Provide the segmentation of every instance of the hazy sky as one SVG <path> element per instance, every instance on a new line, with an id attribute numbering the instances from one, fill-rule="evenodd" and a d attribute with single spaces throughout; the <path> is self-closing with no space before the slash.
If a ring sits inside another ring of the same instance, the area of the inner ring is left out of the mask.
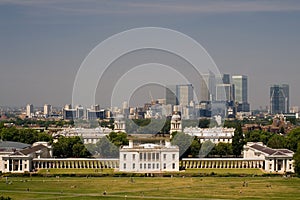
<path id="1" fill-rule="evenodd" d="M 276 83 L 285 83 L 290 84 L 291 105 L 300 106 L 300 90 L 298 85 L 300 72 L 300 0 L 287 0 L 283 1 L 275 0 L 237 0 L 169 1 L 132 1 L 124 0 L 120 1 L 108 0 L 99 1 L 59 0 L 48 1 L 44 0 L 0 0 L 0 105 L 12 105 L 21 106 L 30 103 L 37 105 L 50 104 L 60 106 L 72 101 L 72 90 L 75 77 L 80 65 L 89 52 L 102 41 L 114 34 L 133 28 L 150 26 L 170 28 L 184 33 L 198 41 L 208 52 L 215 61 L 221 72 L 226 73 L 247 75 L 249 79 L 249 101 L 253 109 L 261 106 L 266 107 L 269 103 L 269 85 Z"/>

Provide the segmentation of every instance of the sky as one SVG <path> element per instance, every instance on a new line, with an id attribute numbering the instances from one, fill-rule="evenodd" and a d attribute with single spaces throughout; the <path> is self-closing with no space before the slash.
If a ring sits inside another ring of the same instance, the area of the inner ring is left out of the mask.
<path id="1" fill-rule="evenodd" d="M 76 74 L 87 55 L 100 43 L 111 36 L 130 29 L 142 27 L 162 27 L 178 31 L 187 35 L 195 40 L 203 46 L 215 62 L 221 73 L 248 75 L 249 95 L 249 100 L 252 109 L 269 106 L 269 88 L 271 84 L 279 84 L 286 83 L 290 85 L 290 104 L 294 106 L 300 106 L 300 90 L 298 86 L 300 71 L 300 1 L 296 0 L 227 0 L 177 1 L 179 0 L 144 1 L 124 0 L 120 1 L 110 0 L 89 0 L 85 1 L 75 0 L 0 0 L 0 106 L 25 106 L 28 102 L 41 107 L 45 102 L 59 107 L 72 102 L 72 92 Z M 163 98 L 157 94 L 153 93 L 153 98 Z M 102 107 L 107 103 L 98 102 Z M 165 73 L 159 76 L 165 77 Z"/>

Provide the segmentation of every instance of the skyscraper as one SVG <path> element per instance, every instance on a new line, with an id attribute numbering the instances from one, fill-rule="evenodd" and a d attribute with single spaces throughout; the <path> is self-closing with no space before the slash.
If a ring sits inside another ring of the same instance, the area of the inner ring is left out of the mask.
<path id="1" fill-rule="evenodd" d="M 26 116 L 30 118 L 32 117 L 34 113 L 34 109 L 32 104 L 27 104 L 26 109 Z"/>
<path id="2" fill-rule="evenodd" d="M 220 83 L 216 84 L 216 101 L 227 101 L 227 102 L 235 100 L 234 99 L 234 88 L 232 84 L 231 85 L 230 76 L 229 74 L 223 74 L 221 78 L 222 82 L 223 83 Z"/>
<path id="3" fill-rule="evenodd" d="M 193 88 L 192 84 L 186 84 L 182 85 L 176 85 L 176 95 L 178 102 L 178 104 L 184 106 L 188 106 L 193 99 Z"/>
<path id="4" fill-rule="evenodd" d="M 170 85 L 166 86 L 166 104 L 177 105 L 178 103 L 176 95 L 176 86 L 174 85 Z"/>
<path id="5" fill-rule="evenodd" d="M 237 106 L 237 111 L 240 112 L 249 112 L 250 110 L 250 106 L 248 102 L 248 80 L 247 76 L 243 75 L 234 75 L 236 76 L 232 76 L 232 80 L 234 87 L 235 101 L 238 107 Z"/>
<path id="6" fill-rule="evenodd" d="M 270 110 L 271 114 L 288 113 L 289 111 L 289 85 L 287 84 L 283 84 L 281 85 L 272 85 L 270 88 Z"/>
<path id="7" fill-rule="evenodd" d="M 48 104 L 45 104 L 44 107 L 44 115 L 49 116 L 51 114 L 52 110 L 52 106 Z"/>
<path id="8" fill-rule="evenodd" d="M 216 79 L 215 75 L 211 72 L 210 72 L 207 74 L 202 75 L 202 78 L 200 84 L 200 101 L 213 101 L 215 100 L 216 90 Z"/>

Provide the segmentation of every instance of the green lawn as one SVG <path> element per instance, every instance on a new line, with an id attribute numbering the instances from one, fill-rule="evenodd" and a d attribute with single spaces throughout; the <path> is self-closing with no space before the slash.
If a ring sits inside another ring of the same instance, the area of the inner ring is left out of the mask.
<path id="1" fill-rule="evenodd" d="M 62 177 L 58 178 L 50 177 L 9 177 L 7 181 L 3 176 L 0 180 L 0 194 L 3 196 L 9 196 L 14 199 L 99 199 L 152 199 L 178 199 L 182 200 L 187 199 L 245 199 L 300 199 L 300 178 L 267 177 L 195 177 L 191 178 L 173 177 L 138 178 L 122 177 L 93 177 L 89 178 L 83 177 Z M 102 195 L 105 190 L 107 195 Z"/>

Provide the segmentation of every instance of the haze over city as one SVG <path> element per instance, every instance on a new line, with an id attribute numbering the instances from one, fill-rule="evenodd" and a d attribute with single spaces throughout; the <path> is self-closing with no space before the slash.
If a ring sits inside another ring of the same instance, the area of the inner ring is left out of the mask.
<path id="1" fill-rule="evenodd" d="M 0 4 L 0 86 L 0 106 L 24 106 L 28 103 L 39 105 L 46 103 L 59 106 L 72 102 L 72 90 L 76 74 L 82 62 L 92 49 L 104 40 L 113 35 L 126 30 L 139 27 L 162 27 L 179 31 L 193 38 L 207 50 L 218 67 L 221 73 L 248 75 L 249 101 L 252 109 L 269 106 L 269 92 L 271 84 L 290 84 L 290 106 L 299 106 L 300 98 L 298 86 L 300 41 L 299 37 L 300 31 L 299 21 L 300 17 L 300 2 L 295 0 L 285 1 L 240 1 L 236 0 L 222 1 L 171 1 L 154 1 L 150 3 L 146 1 L 88 1 L 84 4 L 79 1 L 64 0 L 60 1 L 24 1 L 14 0 L 10 1 L 2 0 Z M 154 98 L 163 98 L 160 94 L 153 92 Z M 165 73 L 156 75 L 164 77 Z M 101 105 L 105 102 L 96 102 Z"/>

